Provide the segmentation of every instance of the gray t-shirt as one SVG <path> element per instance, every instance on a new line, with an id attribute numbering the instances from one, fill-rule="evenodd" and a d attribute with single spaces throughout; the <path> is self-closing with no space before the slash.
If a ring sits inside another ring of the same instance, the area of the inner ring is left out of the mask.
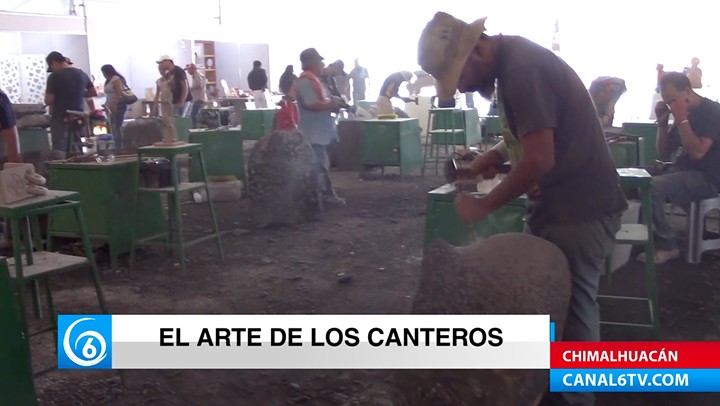
<path id="1" fill-rule="evenodd" d="M 550 51 L 522 37 L 506 36 L 500 38 L 500 64 L 498 78 L 498 86 L 511 132 L 519 139 L 531 132 L 548 128 L 554 129 L 554 142 L 555 164 L 553 169 L 539 180 L 540 195 L 528 204 L 530 226 L 563 223 L 580 223 L 596 220 L 608 215 L 624 211 L 627 207 L 627 202 L 619 184 L 619 179 L 594 106 L 586 88 L 572 68 Z"/>
<path id="2" fill-rule="evenodd" d="M 712 139 L 713 143 L 708 151 L 702 159 L 698 160 L 691 159 L 684 150 L 677 158 L 675 166 L 679 169 L 692 169 L 704 172 L 708 177 L 716 186 L 720 187 L 720 103 L 715 102 L 707 98 L 703 98 L 698 108 L 688 114 L 688 120 L 693 131 L 698 136 Z M 673 150 L 680 148 L 681 142 L 678 128 L 674 125 L 668 133 L 668 139 Z"/>
<path id="3" fill-rule="evenodd" d="M 370 77 L 366 68 L 362 67 L 354 67 L 349 74 L 349 79 L 352 79 L 353 93 L 355 95 L 364 95 L 366 91 L 366 79 Z"/>
<path id="4" fill-rule="evenodd" d="M 52 118 L 55 120 L 63 120 L 67 110 L 84 111 L 85 104 L 84 100 L 85 91 L 91 89 L 93 85 L 90 79 L 82 70 L 73 67 L 70 67 L 56 71 L 50 74 L 47 81 L 47 92 L 54 95 L 54 103 L 52 109 Z"/>
<path id="5" fill-rule="evenodd" d="M 312 105 L 320 102 L 320 99 L 310 79 L 301 77 L 294 81 L 293 86 L 295 90 L 299 113 L 299 121 L 298 126 L 300 131 L 308 142 L 312 144 L 323 145 L 329 145 L 332 141 L 337 139 L 337 131 L 335 125 L 335 120 L 330 111 L 314 111 L 307 108 L 308 105 Z M 327 91 L 321 83 L 322 91 Z"/>

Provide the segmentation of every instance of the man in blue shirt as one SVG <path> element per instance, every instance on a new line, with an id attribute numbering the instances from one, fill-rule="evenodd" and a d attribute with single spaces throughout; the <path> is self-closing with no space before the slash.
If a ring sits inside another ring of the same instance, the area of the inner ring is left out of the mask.
<path id="1" fill-rule="evenodd" d="M 327 146 L 337 139 L 337 134 L 333 112 L 338 112 L 342 103 L 341 99 L 331 96 L 320 79 L 323 74 L 325 66 L 323 59 L 313 47 L 303 51 L 300 56 L 303 71 L 293 85 L 293 93 L 298 103 L 299 115 L 299 129 L 305 138 L 312 146 L 317 158 L 320 172 L 319 177 L 319 183 L 324 203 L 335 204 L 345 204 L 345 200 L 337 196 L 329 176 L 329 169 L 327 153 Z"/>
<path id="2" fill-rule="evenodd" d="M 10 100 L 6 94 L 0 90 L 0 135 L 2 139 L 0 147 L 4 147 L 4 155 L 7 155 L 7 162 L 20 162 L 18 134 L 15 117 Z"/>

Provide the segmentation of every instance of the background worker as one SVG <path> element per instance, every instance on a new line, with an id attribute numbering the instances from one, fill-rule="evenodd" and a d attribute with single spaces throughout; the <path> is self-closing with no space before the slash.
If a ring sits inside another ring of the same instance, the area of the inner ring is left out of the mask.
<path id="1" fill-rule="evenodd" d="M 377 103 L 378 114 L 389 114 L 398 113 L 398 115 L 405 118 L 409 117 L 405 113 L 399 110 L 396 111 L 393 107 L 391 101 L 392 98 L 396 97 L 407 103 L 415 101 L 412 98 L 400 96 L 398 92 L 403 82 L 411 82 L 414 73 L 407 71 L 401 71 L 389 75 L 385 80 L 381 88 Z"/>

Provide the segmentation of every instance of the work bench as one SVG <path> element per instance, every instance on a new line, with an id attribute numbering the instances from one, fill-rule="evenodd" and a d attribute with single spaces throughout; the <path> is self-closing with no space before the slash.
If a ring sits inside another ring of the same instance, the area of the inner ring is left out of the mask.
<path id="1" fill-rule="evenodd" d="M 387 120 L 372 119 L 366 120 L 362 123 L 362 134 L 360 142 L 360 163 L 362 167 L 379 166 L 399 166 L 402 179 L 410 171 L 414 169 L 421 170 L 423 165 L 423 159 L 420 135 L 420 128 L 418 119 L 410 118 L 400 118 Z"/>
<path id="2" fill-rule="evenodd" d="M 447 184 L 429 192 L 427 196 L 427 206 L 424 245 L 426 249 L 435 239 L 440 239 L 454 246 L 462 246 L 471 244 L 474 238 L 485 238 L 496 234 L 512 232 L 523 232 L 526 198 L 523 196 L 514 200 L 510 203 L 491 213 L 484 219 L 471 225 L 463 222 L 457 215 L 454 204 L 455 199 L 458 193 L 454 184 Z M 472 193 L 479 196 L 488 193 L 494 181 L 484 181 L 480 188 L 482 192 Z"/>
<path id="3" fill-rule="evenodd" d="M 243 141 L 245 141 L 244 134 L 239 128 L 229 128 L 227 129 L 201 130 L 190 130 L 190 143 L 201 144 L 203 153 L 206 160 L 206 166 L 207 176 L 235 176 L 238 180 L 245 181 L 245 175 Z M 200 167 L 197 158 L 193 157 L 190 168 L 190 180 L 194 182 L 200 181 L 201 175 Z"/>
<path id="4" fill-rule="evenodd" d="M 113 163 L 82 162 L 74 163 L 59 161 L 49 162 L 51 188 L 79 192 L 79 199 L 83 206 L 83 210 L 90 239 L 95 240 L 107 241 L 109 248 L 111 267 L 117 267 L 119 254 L 130 253 L 133 219 L 140 237 L 157 234 L 166 231 L 161 202 L 158 195 L 144 195 L 139 198 L 135 208 L 135 197 L 134 180 L 138 173 L 137 160 L 133 155 L 129 157 L 117 157 Z M 58 212 L 50 220 L 48 234 L 52 237 L 80 238 L 77 222 L 71 213 Z"/>

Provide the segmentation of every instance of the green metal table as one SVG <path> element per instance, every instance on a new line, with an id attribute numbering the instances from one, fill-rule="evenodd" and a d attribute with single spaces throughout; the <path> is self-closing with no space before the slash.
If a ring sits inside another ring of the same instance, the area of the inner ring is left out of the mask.
<path id="1" fill-rule="evenodd" d="M 466 147 L 482 143 L 482 135 L 480 121 L 477 109 L 473 108 L 471 109 L 431 109 L 435 114 L 430 115 L 432 121 L 430 129 L 431 139 L 431 144 L 450 145 L 462 145 Z M 448 129 L 456 129 L 463 130 L 455 133 L 449 133 L 435 132 L 435 130 L 446 130 Z M 437 114 L 439 111 L 446 114 Z"/>
<path id="2" fill-rule="evenodd" d="M 57 336 L 57 327 L 50 286 L 48 280 L 50 276 L 81 268 L 89 267 L 94 281 L 99 307 L 103 313 L 107 313 L 99 272 L 96 265 L 79 200 L 79 193 L 71 191 L 49 190 L 46 195 L 37 196 L 10 204 L 0 205 L 0 217 L 10 220 L 12 237 L 13 257 L 8 261 L 10 277 L 16 281 L 17 299 L 25 337 L 30 337 L 43 333 L 53 331 Z M 58 212 L 68 210 L 74 212 L 86 257 L 61 254 L 52 251 L 52 238 L 47 240 L 47 250 L 43 250 L 38 216 L 47 215 L 52 219 Z M 25 317 L 25 292 L 27 284 L 33 283 L 36 315 L 39 315 L 37 291 L 40 282 L 44 282 L 50 316 L 51 327 L 30 334 Z M 22 219 L 28 219 L 29 226 L 25 229 L 21 228 Z M 40 373 L 54 369 L 50 368 Z"/>
<path id="3" fill-rule="evenodd" d="M 447 184 L 428 193 L 424 245 L 426 249 L 434 239 L 441 239 L 452 245 L 459 246 L 469 245 L 474 238 L 485 238 L 495 234 L 511 232 L 523 232 L 526 198 L 522 197 L 488 215 L 485 219 L 472 225 L 462 222 L 457 216 L 454 205 L 454 200 L 457 194 L 455 185 Z M 624 224 L 616 236 L 616 244 L 643 245 L 648 258 L 653 258 L 654 250 L 650 185 L 652 178 L 646 170 L 638 168 L 622 168 L 617 170 L 622 188 L 637 188 L 641 194 L 643 224 Z M 651 260 L 645 262 L 646 297 L 598 295 L 598 300 L 614 300 L 622 302 L 643 302 L 649 305 L 650 323 L 637 323 L 602 320 L 600 324 L 620 326 L 646 328 L 651 330 L 656 339 L 659 335 L 659 304 L 657 294 L 655 263 Z M 606 263 L 606 272 L 610 281 L 610 258 Z"/>
<path id="4" fill-rule="evenodd" d="M 177 139 L 182 141 L 189 142 L 189 131 L 192 127 L 192 119 L 188 117 L 176 117 L 174 123 L 176 134 Z"/>
<path id="5" fill-rule="evenodd" d="M 337 126 L 338 138 L 338 142 L 331 145 L 328 151 L 330 158 L 331 164 L 335 164 L 336 168 L 341 171 L 359 171 L 361 167 L 358 153 L 362 136 L 363 126 L 364 119 L 345 119 L 339 121 Z"/>
<path id="6" fill-rule="evenodd" d="M 22 153 L 30 151 L 50 151 L 50 145 L 48 132 L 46 129 L 38 128 L 30 128 L 17 131 L 19 134 L 20 151 Z"/>
<path id="7" fill-rule="evenodd" d="M 244 110 L 242 115 L 241 126 L 242 135 L 245 140 L 257 140 L 271 132 L 273 128 L 273 123 L 277 109 L 273 108 L 260 109 Z"/>
<path id="8" fill-rule="evenodd" d="M 629 140 L 627 141 L 611 142 L 607 144 L 616 167 L 617 168 L 623 168 L 645 166 L 641 163 L 646 161 L 645 156 L 645 139 L 642 137 L 632 135 L 628 135 Z"/>
<path id="9" fill-rule="evenodd" d="M 190 143 L 202 144 L 202 149 L 206 162 L 207 176 L 234 176 L 239 180 L 245 181 L 245 172 L 243 152 L 243 143 L 244 139 L 241 130 L 237 129 L 228 129 L 226 130 L 196 130 L 190 131 Z M 190 169 L 190 179 L 194 182 L 201 181 L 202 177 L 200 165 L 196 155 L 192 157 Z"/>
<path id="10" fill-rule="evenodd" d="M 426 249 L 434 239 L 441 239 L 454 246 L 460 246 L 469 245 L 474 238 L 485 238 L 496 234 L 512 232 L 523 232 L 526 200 L 524 196 L 516 199 L 509 204 L 495 211 L 479 222 L 469 225 L 460 220 L 455 210 L 454 201 L 457 195 L 455 184 L 446 184 L 428 193 L 424 244 Z M 481 193 L 472 193 L 476 195 L 481 195 Z"/>
<path id="11" fill-rule="evenodd" d="M 372 119 L 362 122 L 362 134 L 360 142 L 360 162 L 363 167 L 374 166 L 400 166 L 401 179 L 413 169 L 421 170 L 423 165 L 422 147 L 421 145 L 419 120 L 414 118 L 398 118 L 400 119 L 384 120 Z"/>
<path id="12" fill-rule="evenodd" d="M 643 147 L 643 160 L 637 165 L 644 166 L 652 166 L 657 158 L 656 142 L 657 136 L 657 124 L 648 122 L 627 122 L 622 124 L 622 132 L 625 133 L 643 137 L 645 139 L 645 143 Z"/>
<path id="13" fill-rule="evenodd" d="M 14 291 L 9 274 L 8 264 L 5 258 L 0 258 L 0 350 L 0 399 L 0 405 L 38 405 L 35 389 L 30 356 L 29 342 L 24 333 L 23 323 L 20 318 L 17 303 L 14 297 Z"/>
<path id="14" fill-rule="evenodd" d="M 83 205 L 89 236 L 95 240 L 107 241 L 110 255 L 111 267 L 118 267 L 118 256 L 130 252 L 134 225 L 140 238 L 167 231 L 161 201 L 158 195 L 145 194 L 140 196 L 135 207 L 135 185 L 134 180 L 138 172 L 137 160 L 135 156 L 129 157 L 117 157 L 114 162 L 101 164 L 96 162 L 72 163 L 57 161 L 49 163 L 50 177 L 50 186 L 57 189 L 77 191 L 80 195 L 79 199 Z M 61 237 L 78 238 L 80 233 L 74 217 L 66 213 L 59 213 L 51 218 L 48 234 L 52 237 Z"/>

